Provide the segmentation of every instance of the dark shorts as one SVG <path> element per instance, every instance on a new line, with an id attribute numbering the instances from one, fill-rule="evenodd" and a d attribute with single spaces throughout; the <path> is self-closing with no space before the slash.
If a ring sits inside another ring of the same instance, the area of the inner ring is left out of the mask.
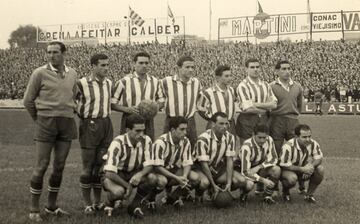
<path id="1" fill-rule="evenodd" d="M 243 140 L 245 140 L 251 137 L 252 137 L 254 127 L 259 124 L 263 124 L 268 125 L 268 117 L 266 114 L 262 115 L 254 114 L 250 114 L 240 113 L 237 119 L 235 129 L 236 127 L 236 134 Z"/>
<path id="2" fill-rule="evenodd" d="M 272 138 L 276 141 L 277 140 L 289 140 L 294 137 L 295 137 L 295 131 L 294 133 L 295 127 L 299 124 L 299 120 L 296 118 L 291 118 L 283 116 L 272 116 L 270 120 L 270 134 Z"/>
<path id="3" fill-rule="evenodd" d="M 101 149 L 105 148 L 107 149 L 111 143 L 113 139 L 113 127 L 110 118 L 106 117 L 108 118 L 100 118 L 94 119 L 90 118 L 86 119 L 80 119 L 79 132 L 79 141 L 82 149 L 95 149 L 99 148 Z"/>
<path id="4" fill-rule="evenodd" d="M 154 121 L 154 119 L 149 119 L 151 120 L 145 120 L 145 135 L 149 136 L 152 140 L 152 141 L 156 140 L 153 138 L 155 138 Z M 120 127 L 120 134 L 125 134 L 126 132 L 126 118 L 131 114 L 125 113 L 122 114 L 122 115 Z"/>
<path id="5" fill-rule="evenodd" d="M 35 141 L 56 143 L 54 142 L 59 141 L 63 141 L 68 142 L 73 140 L 77 138 L 77 129 L 75 121 L 73 118 L 61 117 L 52 117 L 38 116 L 35 122 L 36 124 L 34 138 Z"/>
<path id="6" fill-rule="evenodd" d="M 192 155 L 194 155 L 194 147 L 196 143 L 197 138 L 196 123 L 194 117 L 192 117 L 187 119 L 188 123 L 187 131 L 187 135 L 186 135 L 190 142 L 192 147 Z M 166 133 L 170 131 L 169 126 L 169 116 L 166 116 L 163 133 Z"/>
<path id="7" fill-rule="evenodd" d="M 225 162 L 220 162 L 217 166 L 216 168 L 211 166 L 209 166 L 213 179 L 216 180 L 225 173 L 226 173 L 226 166 Z M 196 171 L 200 171 L 204 173 L 201 166 L 200 161 L 199 163 L 198 161 L 194 163 L 192 167 L 192 170 Z"/>

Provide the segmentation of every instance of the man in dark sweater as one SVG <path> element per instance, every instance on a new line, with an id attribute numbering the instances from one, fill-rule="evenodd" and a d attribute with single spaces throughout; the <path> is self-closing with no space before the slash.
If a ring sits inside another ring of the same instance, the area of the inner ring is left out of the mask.
<path id="1" fill-rule="evenodd" d="M 270 134 L 274 141 L 276 149 L 278 155 L 282 154 L 281 153 L 282 146 L 285 140 L 287 141 L 295 137 L 295 127 L 299 124 L 298 117 L 301 112 L 303 97 L 303 90 L 300 84 L 296 82 L 291 79 L 291 72 L 292 70 L 289 62 L 285 60 L 280 60 L 275 66 L 275 71 L 278 76 L 278 78 L 270 84 L 273 92 L 278 101 L 275 109 L 271 110 L 270 123 Z M 305 190 L 303 182 L 299 183 L 299 189 L 303 194 Z"/>
<path id="2" fill-rule="evenodd" d="M 301 111 L 303 94 L 303 90 L 300 84 L 296 82 L 291 79 L 291 69 L 289 61 L 279 61 L 275 67 L 275 71 L 279 77 L 270 85 L 272 89 L 274 94 L 278 100 L 277 107 L 271 111 L 270 131 L 271 135 L 274 140 L 276 148 L 278 155 L 279 155 L 284 140 L 289 140 L 295 136 L 294 129 L 298 123 L 298 117 Z"/>
<path id="3" fill-rule="evenodd" d="M 76 84 L 77 76 L 76 72 L 71 68 L 64 65 L 64 60 L 66 49 L 65 45 L 60 42 L 51 42 L 47 47 L 47 56 L 49 63 L 34 70 L 30 78 L 24 97 L 24 105 L 35 123 L 35 130 L 34 137 L 37 154 L 37 163 L 32 174 L 30 185 L 31 199 L 31 205 L 29 217 L 32 221 L 41 222 L 40 209 L 39 203 L 42 190 L 44 174 L 47 170 L 50 161 L 52 150 L 54 153 L 53 170 L 50 176 L 48 187 L 49 192 L 47 205 L 45 208 L 45 212 L 52 215 L 63 215 L 69 214 L 57 206 L 57 197 L 62 180 L 62 175 L 71 144 L 71 141 L 77 137 L 76 126 L 74 119 L 75 103 L 75 97 L 77 93 L 77 88 Z"/>

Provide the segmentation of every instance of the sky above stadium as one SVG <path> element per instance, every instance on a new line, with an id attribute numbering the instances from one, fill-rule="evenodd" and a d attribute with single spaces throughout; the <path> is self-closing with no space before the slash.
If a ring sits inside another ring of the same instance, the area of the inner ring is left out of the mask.
<path id="1" fill-rule="evenodd" d="M 58 0 L 54 1 L 44 0 L 1 0 L 0 5 L 0 48 L 9 48 L 8 41 L 11 32 L 20 26 L 30 24 L 35 25 L 68 24 L 75 23 L 105 21 L 109 20 L 111 21 L 121 19 L 128 14 L 128 6 L 130 5 L 138 14 L 144 18 L 167 17 L 167 2 L 170 6 L 172 11 L 175 16 L 185 16 L 186 20 L 186 33 L 197 35 L 209 39 L 209 4 L 210 0 Z M 211 22 L 212 26 L 211 39 L 217 39 L 217 24 L 218 18 L 244 16 L 255 16 L 257 8 L 257 0 L 211 0 L 212 16 Z M 262 8 L 267 14 L 296 13 L 301 13 L 306 12 L 307 7 L 306 0 L 260 0 Z M 318 12 L 346 10 L 360 10 L 360 0 L 339 0 L 335 1 L 325 0 L 310 0 L 310 5 L 311 11 Z"/>

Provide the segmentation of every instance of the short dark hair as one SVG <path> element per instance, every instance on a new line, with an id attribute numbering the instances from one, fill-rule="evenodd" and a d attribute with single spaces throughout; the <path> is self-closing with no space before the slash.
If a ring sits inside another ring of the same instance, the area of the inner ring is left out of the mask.
<path id="1" fill-rule="evenodd" d="M 245 67 L 248 68 L 249 64 L 254 62 L 258 62 L 259 64 L 259 60 L 255 58 L 250 58 L 246 60 L 245 63 Z"/>
<path id="2" fill-rule="evenodd" d="M 281 60 L 277 62 L 275 66 L 275 69 L 278 70 L 280 69 L 282 64 L 290 64 L 289 61 L 285 60 Z"/>
<path id="3" fill-rule="evenodd" d="M 194 62 L 194 59 L 190 56 L 183 56 L 179 58 L 177 62 L 177 66 L 179 67 L 183 67 L 182 66 L 185 61 L 190 61 Z"/>
<path id="4" fill-rule="evenodd" d="M 49 43 L 48 44 L 47 46 L 55 45 L 59 45 L 60 47 L 61 53 L 67 52 L 66 51 L 66 47 L 64 43 L 59 41 L 53 41 Z"/>
<path id="5" fill-rule="evenodd" d="M 150 55 L 146 52 L 142 51 L 144 52 L 140 52 L 136 53 L 133 59 L 134 62 L 137 62 L 139 56 L 140 57 L 148 57 L 146 58 L 150 59 Z"/>
<path id="6" fill-rule="evenodd" d="M 216 123 L 218 117 L 227 118 L 227 114 L 223 112 L 217 112 L 213 114 L 210 120 L 215 123 Z"/>
<path id="7" fill-rule="evenodd" d="M 91 65 L 97 65 L 99 61 L 100 60 L 104 60 L 109 58 L 107 55 L 103 54 L 99 53 L 101 54 L 95 54 L 91 57 L 90 61 Z"/>
<path id="8" fill-rule="evenodd" d="M 171 130 L 173 128 L 175 129 L 179 127 L 181 123 L 182 124 L 186 124 L 188 123 L 186 118 L 185 118 L 181 116 L 177 116 L 175 117 L 170 117 L 169 120 L 169 129 Z"/>
<path id="9" fill-rule="evenodd" d="M 137 114 L 133 114 L 129 115 L 126 119 L 126 123 L 125 127 L 131 129 L 133 129 L 134 125 L 137 124 L 145 124 L 145 119 L 141 116 Z"/>
<path id="10" fill-rule="evenodd" d="M 300 136 L 301 132 L 301 130 L 306 131 L 311 131 L 310 127 L 308 125 L 304 124 L 300 124 L 296 126 L 295 129 L 295 135 Z"/>
<path id="11" fill-rule="evenodd" d="M 255 135 L 259 133 L 264 133 L 269 134 L 269 129 L 267 125 L 263 124 L 259 124 L 255 126 L 253 130 L 253 131 Z"/>
<path id="12" fill-rule="evenodd" d="M 230 70 L 230 66 L 226 65 L 219 65 L 215 70 L 215 76 L 222 76 L 222 74 L 224 71 L 228 71 Z"/>

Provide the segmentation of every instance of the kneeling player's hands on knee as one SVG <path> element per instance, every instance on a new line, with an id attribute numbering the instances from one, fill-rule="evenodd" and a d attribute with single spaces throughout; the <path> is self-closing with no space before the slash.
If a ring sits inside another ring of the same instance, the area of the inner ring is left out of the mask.
<path id="1" fill-rule="evenodd" d="M 229 184 L 226 184 L 225 189 L 224 187 L 223 191 L 230 191 L 231 189 L 231 183 L 227 183 Z"/>
<path id="2" fill-rule="evenodd" d="M 275 186 L 274 182 L 268 179 L 264 178 L 263 181 L 263 182 L 265 186 L 265 187 L 269 188 L 273 188 Z"/>
<path id="3" fill-rule="evenodd" d="M 142 175 L 138 173 L 136 174 L 130 179 L 129 183 L 134 186 L 138 186 L 140 184 L 142 177 Z"/>
<path id="4" fill-rule="evenodd" d="M 126 192 L 124 196 L 125 199 L 129 198 L 133 190 L 134 189 L 132 185 L 130 184 L 128 188 L 127 187 Z"/>
<path id="5" fill-rule="evenodd" d="M 178 181 L 182 188 L 184 188 L 188 186 L 188 181 L 187 177 L 181 176 L 179 176 L 178 179 Z"/>

